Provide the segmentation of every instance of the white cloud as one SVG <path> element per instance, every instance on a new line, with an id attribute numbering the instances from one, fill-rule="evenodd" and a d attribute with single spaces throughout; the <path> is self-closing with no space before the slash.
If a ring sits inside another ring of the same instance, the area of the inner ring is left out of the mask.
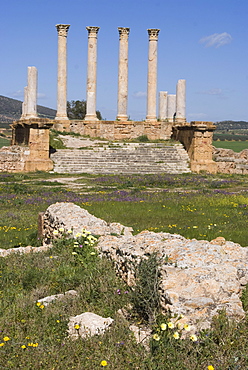
<path id="1" fill-rule="evenodd" d="M 231 35 L 226 32 L 222 33 L 217 33 L 204 37 L 199 40 L 200 43 L 205 44 L 205 47 L 212 47 L 219 48 L 219 47 L 229 43 L 233 40 L 232 39 Z"/>
<path id="2" fill-rule="evenodd" d="M 143 98 L 147 96 L 147 93 L 143 91 L 137 91 L 139 92 L 134 92 L 133 96 L 136 98 Z"/>

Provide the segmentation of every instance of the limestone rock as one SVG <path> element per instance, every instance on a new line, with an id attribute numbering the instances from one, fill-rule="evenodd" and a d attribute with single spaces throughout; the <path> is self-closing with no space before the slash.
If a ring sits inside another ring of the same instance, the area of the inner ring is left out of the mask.
<path id="1" fill-rule="evenodd" d="M 62 294 L 57 294 L 49 296 L 46 297 L 38 300 L 38 302 L 39 302 L 45 306 L 49 306 L 48 305 L 56 300 L 60 300 L 66 298 L 64 297 L 73 296 L 77 296 L 77 292 L 74 290 L 70 290 Z"/>
<path id="2" fill-rule="evenodd" d="M 112 223 L 108 226 L 107 222 L 90 214 L 88 211 L 72 203 L 59 202 L 50 206 L 49 206 L 44 215 L 43 224 L 43 234 L 45 242 L 49 242 L 54 236 L 53 231 L 62 228 L 66 231 L 72 230 L 74 238 L 77 233 L 82 232 L 82 229 L 86 229 L 95 235 L 121 234 L 128 236 L 132 235 L 132 228 L 124 226 L 118 223 Z"/>
<path id="3" fill-rule="evenodd" d="M 103 334 L 109 326 L 113 323 L 113 319 L 109 317 L 108 318 L 104 318 L 96 314 L 90 312 L 86 312 L 81 314 L 74 317 L 70 317 L 68 325 L 68 330 L 69 336 L 72 340 L 76 340 L 80 337 L 82 338 L 86 338 L 90 336 Z"/>

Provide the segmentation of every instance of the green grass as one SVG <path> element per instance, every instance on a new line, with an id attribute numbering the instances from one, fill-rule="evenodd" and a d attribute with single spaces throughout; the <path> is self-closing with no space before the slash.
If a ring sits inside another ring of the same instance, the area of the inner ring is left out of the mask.
<path id="1" fill-rule="evenodd" d="M 235 152 L 240 152 L 245 149 L 248 149 L 248 141 L 213 141 L 213 146 L 215 146 L 217 148 L 231 149 L 232 150 Z"/>
<path id="2" fill-rule="evenodd" d="M 9 146 L 10 144 L 10 140 L 2 137 L 0 137 L 0 148 L 4 146 Z"/>
<path id="3" fill-rule="evenodd" d="M 101 369 L 101 361 L 107 361 L 106 369 L 117 370 L 162 370 L 167 369 L 192 370 L 202 370 L 211 365 L 217 370 L 242 370 L 248 368 L 248 315 L 240 324 L 227 320 L 223 312 L 214 320 L 213 329 L 198 333 L 198 341 L 184 340 L 176 340 L 169 331 L 161 331 L 160 324 L 168 319 L 158 315 L 151 325 L 153 332 L 159 334 L 160 340 L 151 340 L 149 353 L 136 343 L 128 328 L 130 323 L 117 314 L 118 309 L 134 301 L 130 289 L 116 276 L 111 262 L 103 258 L 99 258 L 92 246 L 84 248 L 79 256 L 71 254 L 76 250 L 72 240 L 62 239 L 57 242 L 53 249 L 46 252 L 23 255 L 12 255 L 0 260 L 0 369 L 47 369 L 51 370 L 66 369 L 90 370 Z M 74 177 L 70 175 L 40 173 L 26 174 L 0 174 L 0 248 L 7 248 L 20 245 L 38 245 L 37 234 L 37 222 L 38 212 L 45 211 L 49 205 L 58 201 L 72 201 L 87 209 L 93 214 L 108 221 L 116 221 L 128 226 L 133 226 L 136 233 L 144 229 L 177 233 L 189 238 L 210 240 L 220 236 L 246 246 L 248 238 L 248 176 L 238 176 L 194 174 L 179 175 L 116 176 L 76 175 L 81 179 L 76 182 L 82 184 L 82 188 L 77 192 L 64 187 L 61 180 L 55 185 L 51 180 L 57 177 Z M 103 335 L 72 342 L 67 337 L 67 325 L 69 317 L 88 311 L 107 317 L 111 316 L 115 320 L 112 328 Z M 37 307 L 37 300 L 51 294 L 64 292 L 74 288 L 78 293 L 78 297 L 55 302 L 44 308 Z M 147 309 L 142 298 L 134 303 L 139 308 L 141 317 L 133 315 L 132 321 L 143 321 L 142 312 Z M 248 289 L 243 292 L 243 308 L 248 311 Z M 143 274 L 144 287 L 149 275 Z M 140 296 L 143 290 L 137 290 Z"/>

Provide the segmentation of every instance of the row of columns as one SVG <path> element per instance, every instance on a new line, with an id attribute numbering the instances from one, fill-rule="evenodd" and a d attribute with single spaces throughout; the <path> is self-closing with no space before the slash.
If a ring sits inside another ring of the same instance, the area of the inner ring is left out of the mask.
<path id="1" fill-rule="evenodd" d="M 66 24 L 56 24 L 58 35 L 58 66 L 57 89 L 57 109 L 56 120 L 68 120 L 67 113 L 67 36 L 70 25 Z M 98 120 L 96 113 L 96 91 L 97 69 L 97 38 L 99 27 L 86 27 L 88 34 L 88 55 L 86 113 L 85 120 L 94 121 Z M 130 29 L 125 27 L 119 27 L 119 55 L 118 78 L 118 99 L 117 120 L 124 121 L 128 119 L 127 111 L 128 89 L 128 41 Z M 156 109 L 157 103 L 157 46 L 159 29 L 148 29 L 149 40 L 148 63 L 147 94 L 147 108 L 146 121 L 157 121 Z M 167 92 L 160 92 L 159 101 L 159 118 L 162 120 L 166 119 L 170 121 L 175 119 L 182 122 L 186 122 L 185 113 L 185 80 L 179 80 L 177 86 L 177 91 L 176 95 L 168 95 Z M 25 89 L 22 118 L 37 118 L 37 69 L 34 67 L 28 67 L 28 85 Z"/>
<path id="2" fill-rule="evenodd" d="M 176 90 L 176 94 L 170 94 L 166 91 L 160 91 L 159 96 L 159 120 L 165 120 L 172 122 L 177 121 L 177 123 L 182 123 L 186 122 L 186 82 L 184 79 L 180 79 L 177 83 Z"/>

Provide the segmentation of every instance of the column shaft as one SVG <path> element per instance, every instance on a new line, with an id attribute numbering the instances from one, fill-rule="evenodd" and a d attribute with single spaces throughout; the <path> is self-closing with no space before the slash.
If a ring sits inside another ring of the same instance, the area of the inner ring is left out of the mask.
<path id="1" fill-rule="evenodd" d="M 146 120 L 150 121 L 151 119 L 152 121 L 157 119 L 156 112 L 156 106 L 157 84 L 157 45 L 159 29 L 148 29 L 149 40 L 149 44 L 148 67 L 148 74 L 147 97 L 147 113 Z"/>
<path id="2" fill-rule="evenodd" d="M 159 94 L 159 119 L 162 120 L 166 120 L 167 118 L 167 91 L 160 91 Z"/>
<path id="3" fill-rule="evenodd" d="M 28 67 L 28 82 L 26 96 L 27 96 L 26 101 L 26 112 L 25 114 L 26 118 L 37 118 L 37 76 L 38 76 L 36 67 Z"/>
<path id="4" fill-rule="evenodd" d="M 128 119 L 127 112 L 127 108 L 128 86 L 128 38 L 130 30 L 129 28 L 118 27 L 119 35 L 119 67 L 118 72 L 119 70 L 118 77 L 118 106 L 117 115 L 116 119 L 124 121 Z"/>
<path id="5" fill-rule="evenodd" d="M 70 25 L 58 24 L 56 26 L 58 34 L 58 66 L 57 89 L 57 111 L 55 119 L 58 120 L 68 120 L 67 113 L 67 36 Z"/>
<path id="6" fill-rule="evenodd" d="M 175 121 L 176 111 L 176 95 L 174 94 L 169 94 L 167 97 L 167 118 L 169 122 L 173 122 Z"/>
<path id="7" fill-rule="evenodd" d="M 186 80 L 182 79 L 178 80 L 176 91 L 176 121 L 179 122 L 186 122 Z"/>
<path id="8" fill-rule="evenodd" d="M 94 120 L 92 121 L 98 120 L 96 113 L 96 89 L 97 67 L 97 36 L 99 27 L 85 27 L 88 31 L 88 58 L 87 81 L 87 90 L 86 109 L 86 113 L 85 120 Z"/>

